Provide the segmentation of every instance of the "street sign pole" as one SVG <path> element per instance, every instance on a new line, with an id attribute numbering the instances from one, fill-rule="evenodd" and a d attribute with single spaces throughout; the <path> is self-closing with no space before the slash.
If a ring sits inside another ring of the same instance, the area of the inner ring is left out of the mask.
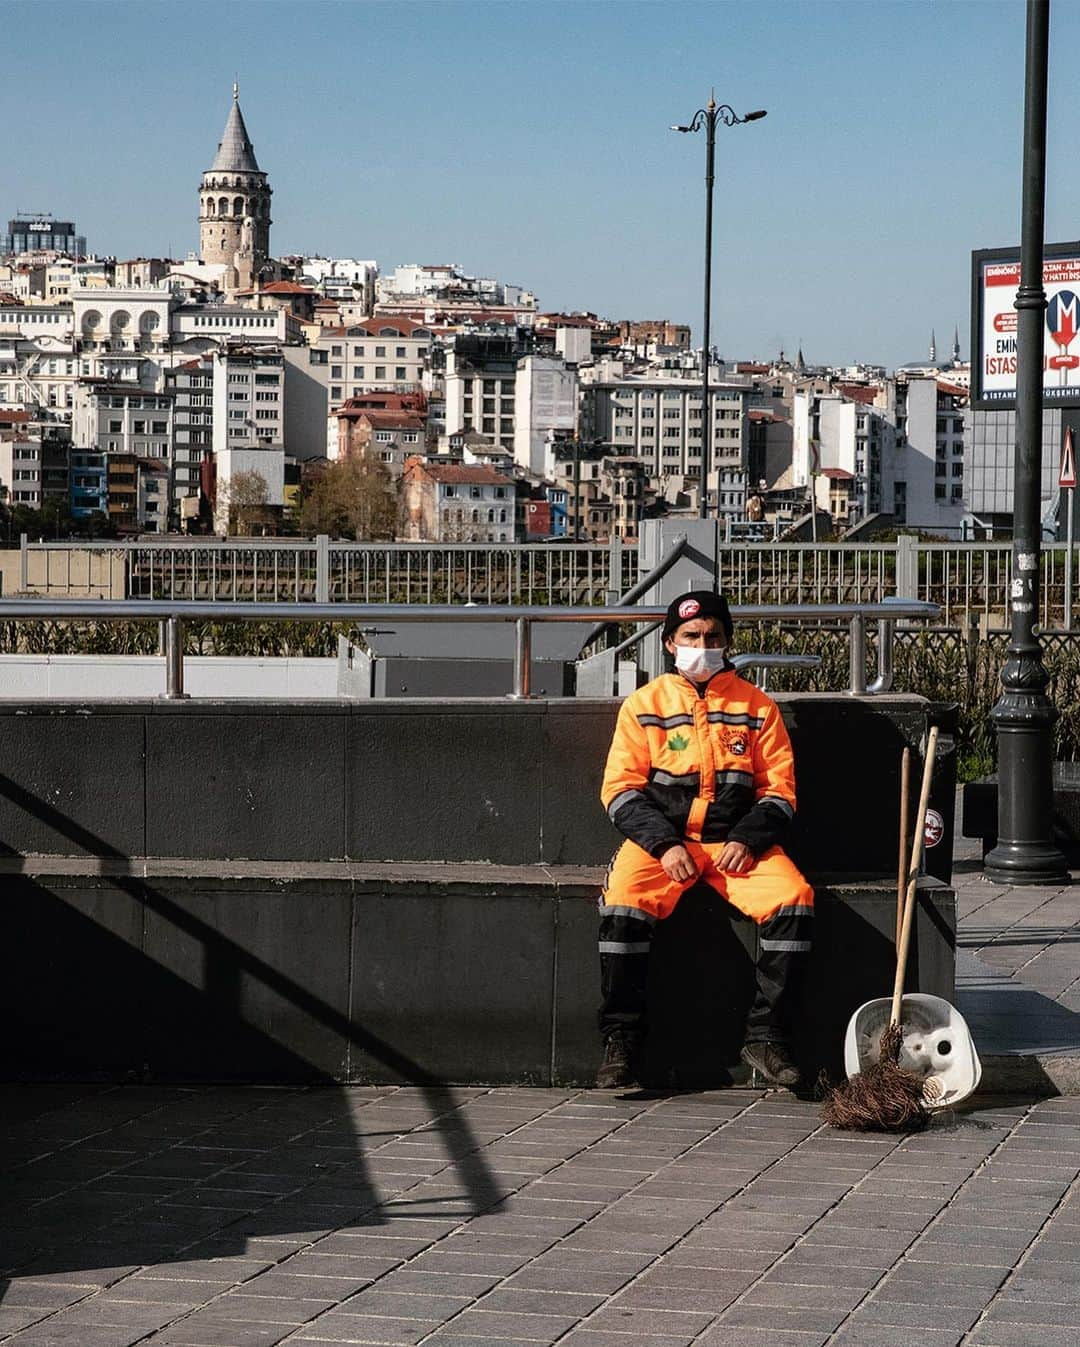
<path id="1" fill-rule="evenodd" d="M 1067 522 L 1065 526 L 1065 630 L 1070 633 L 1072 629 L 1072 555 L 1073 549 L 1076 545 L 1076 536 L 1073 532 L 1072 498 L 1076 491 L 1075 486 L 1067 486 L 1068 498 L 1065 508 L 1065 518 Z"/>
<path id="2" fill-rule="evenodd" d="M 1059 488 L 1067 492 L 1066 501 L 1067 513 L 1065 573 L 1064 618 L 1065 630 L 1072 631 L 1073 572 L 1075 535 L 1074 530 L 1074 493 L 1077 482 L 1072 427 L 1066 427 L 1063 439 L 1061 462 L 1059 474 Z"/>

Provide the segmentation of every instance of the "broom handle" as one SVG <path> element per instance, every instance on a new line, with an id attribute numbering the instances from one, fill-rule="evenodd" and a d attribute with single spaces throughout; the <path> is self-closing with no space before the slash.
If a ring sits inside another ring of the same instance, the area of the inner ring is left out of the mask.
<path id="1" fill-rule="evenodd" d="M 921 861 L 925 832 L 925 824 L 939 731 L 937 726 L 933 726 L 930 731 L 923 771 L 920 795 L 916 818 L 900 942 L 897 954 L 897 964 L 890 1018 L 891 1025 L 899 1025 L 903 990 L 915 904 L 919 865 Z"/>
<path id="2" fill-rule="evenodd" d="M 910 775 L 911 753 L 910 747 L 905 746 L 902 753 L 901 770 L 897 892 L 895 946 L 899 950 L 902 933 L 903 912 L 908 878 L 908 866 L 907 859 L 910 801 Z"/>

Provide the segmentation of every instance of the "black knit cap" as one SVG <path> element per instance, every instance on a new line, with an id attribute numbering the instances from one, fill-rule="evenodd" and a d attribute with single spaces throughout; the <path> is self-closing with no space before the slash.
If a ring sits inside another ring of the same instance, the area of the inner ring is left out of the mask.
<path id="1" fill-rule="evenodd" d="M 687 592 L 675 598 L 668 607 L 662 633 L 664 639 L 669 638 L 682 623 L 698 618 L 717 618 L 722 622 L 729 643 L 733 635 L 733 622 L 727 601 L 723 596 L 713 591 L 696 590 Z"/>

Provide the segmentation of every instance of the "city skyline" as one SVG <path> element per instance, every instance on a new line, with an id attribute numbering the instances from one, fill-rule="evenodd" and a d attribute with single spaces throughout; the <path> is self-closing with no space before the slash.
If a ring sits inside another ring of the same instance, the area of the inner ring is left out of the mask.
<path id="1" fill-rule="evenodd" d="M 182 257 L 199 246 L 190 188 L 209 165 L 237 78 L 256 153 L 274 183 L 274 250 L 371 257 L 387 272 L 402 262 L 449 262 L 533 288 L 543 309 L 589 309 L 614 317 L 651 316 L 691 323 L 700 341 L 704 137 L 677 137 L 667 129 L 706 101 L 711 85 L 740 111 L 766 106 L 767 120 L 718 133 L 713 326 L 715 344 L 728 357 L 767 358 L 801 347 L 810 363 L 866 360 L 891 367 L 924 357 L 932 328 L 942 351 L 958 325 L 962 352 L 969 355 L 969 251 L 1014 242 L 1019 234 L 1019 163 L 1024 11 L 1022 3 L 886 3 L 875 5 L 872 32 L 853 4 L 425 4 L 194 4 L 179 30 L 172 10 L 149 5 L 37 6 L 9 3 L 9 31 L 23 51 L 44 50 L 78 117 L 26 115 L 36 104 L 32 61 L 6 73 L 0 103 L 22 127 L 1 179 L 5 217 L 29 208 L 73 219 L 93 251 Z M 1058 6 L 1052 27 L 1047 240 L 1074 236 L 1080 193 L 1063 173 L 1069 87 L 1061 76 L 1080 35 L 1080 12 Z M 87 13 L 123 15 L 123 23 L 86 23 Z M 297 54 L 310 56 L 311 87 Z"/>

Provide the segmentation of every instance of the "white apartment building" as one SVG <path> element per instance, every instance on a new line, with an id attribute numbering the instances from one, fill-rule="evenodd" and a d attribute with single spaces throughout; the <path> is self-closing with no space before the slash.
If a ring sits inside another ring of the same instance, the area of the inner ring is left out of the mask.
<path id="1" fill-rule="evenodd" d="M 404 317 L 372 318 L 345 328 L 328 328 L 311 344 L 318 363 L 324 365 L 331 413 L 346 399 L 370 392 L 391 392 L 410 393 L 420 390 L 433 339 L 430 328 Z"/>
<path id="2" fill-rule="evenodd" d="M 849 385 L 825 393 L 808 389 L 795 392 L 793 419 L 793 485 L 806 488 L 811 476 L 832 468 L 851 474 L 848 504 L 850 515 L 836 523 L 849 525 L 876 513 L 892 514 L 900 524 L 946 535 L 960 535 L 967 512 L 964 496 L 964 414 L 966 391 L 934 377 L 907 376 L 860 388 Z M 830 484 L 827 475 L 815 479 L 815 498 L 820 509 L 830 509 Z"/>
<path id="3" fill-rule="evenodd" d="M 281 444 L 272 445 L 240 444 L 223 449 L 215 455 L 216 479 L 216 493 L 213 516 L 215 533 L 223 535 L 228 533 L 230 510 L 233 505 L 245 505 L 253 503 L 243 499 L 233 500 L 233 484 L 236 479 L 253 473 L 265 483 L 265 504 L 272 508 L 282 506 L 284 502 L 284 450 Z"/>
<path id="4" fill-rule="evenodd" d="M 72 290 L 72 308 L 68 310 L 83 351 L 156 354 L 166 350 L 170 340 L 170 315 L 176 301 L 171 292 L 160 288 L 80 288 Z"/>
<path id="5" fill-rule="evenodd" d="M 4 492 L 9 503 L 24 505 L 39 510 L 42 500 L 42 446 L 40 438 L 23 429 L 0 430 L 0 489 Z"/>
<path id="6" fill-rule="evenodd" d="M 653 371 L 598 378 L 583 389 L 582 435 L 609 443 L 617 455 L 640 458 L 653 479 L 700 477 L 702 440 L 702 395 L 700 379 L 680 377 Z M 749 386 L 719 380 L 709 388 L 712 419 L 709 490 L 718 503 L 720 516 L 741 518 L 745 509 L 748 444 L 748 410 L 753 394 Z"/>
<path id="7" fill-rule="evenodd" d="M 105 454 L 126 454 L 138 457 L 170 460 L 173 452 L 173 395 L 164 391 L 152 392 L 125 384 L 86 380 L 76 386 L 72 422 L 72 442 L 75 447 Z"/>
<path id="8" fill-rule="evenodd" d="M 316 289 L 326 298 L 344 301 L 361 307 L 363 317 L 370 315 L 374 306 L 378 268 L 375 260 L 360 260 L 347 258 L 301 257 L 299 261 L 299 281 Z"/>
<path id="9" fill-rule="evenodd" d="M 896 430 L 883 409 L 871 405 L 878 390 L 865 389 L 866 400 L 852 398 L 837 390 L 824 394 L 797 390 L 793 410 L 793 486 L 807 488 L 813 480 L 817 508 L 830 512 L 830 477 L 825 471 L 839 470 L 852 476 L 846 496 L 848 516 L 835 521 L 839 527 L 849 526 L 872 514 L 892 511 Z"/>
<path id="10" fill-rule="evenodd" d="M 213 353 L 213 415 L 212 440 L 216 473 L 215 531 L 227 532 L 232 480 L 237 474 L 255 471 L 267 482 L 267 505 L 280 507 L 284 502 L 284 363 L 280 350 L 268 347 L 254 346 Z"/>
<path id="11" fill-rule="evenodd" d="M 966 390 L 949 382 L 931 377 L 889 381 L 887 387 L 894 400 L 898 464 L 894 488 L 894 514 L 907 525 L 956 537 L 961 535 L 968 510 L 964 497 L 965 453 L 964 414 L 968 399 Z"/>
<path id="12" fill-rule="evenodd" d="M 278 349 L 249 347 L 215 352 L 213 356 L 213 426 L 212 444 L 216 457 L 227 449 L 249 445 L 258 446 L 283 445 L 284 409 L 284 380 L 282 355 Z"/>
<path id="13" fill-rule="evenodd" d="M 173 343 L 182 346 L 189 353 L 212 349 L 226 341 L 281 343 L 300 340 L 300 328 L 295 318 L 283 309 L 256 310 L 238 305 L 181 305 L 171 315 L 170 332 Z"/>
<path id="14" fill-rule="evenodd" d="M 543 478 L 551 478 L 555 461 L 551 455 L 552 431 L 576 431 L 578 415 L 578 378 L 576 368 L 560 358 L 530 354 L 518 361 L 515 388 L 513 451 L 516 464 Z"/>
<path id="15" fill-rule="evenodd" d="M 377 302 L 382 303 L 417 301 L 484 306 L 502 306 L 532 311 L 537 308 L 536 295 L 524 288 L 489 278 L 469 276 L 456 264 L 405 264 L 397 267 L 393 273 L 379 278 L 376 288 Z"/>
<path id="16" fill-rule="evenodd" d="M 73 309 L 67 305 L 38 305 L 0 304 L 0 333 L 7 335 L 16 335 L 32 341 L 45 335 L 62 339 L 70 339 L 73 331 Z"/>
<path id="17" fill-rule="evenodd" d="M 0 331 L 0 406 L 23 406 L 37 412 L 50 408 L 62 417 L 70 413 L 79 372 L 79 366 L 71 337 L 45 335 L 29 338 Z"/>
<path id="18" fill-rule="evenodd" d="M 446 431 L 451 434 L 472 428 L 487 437 L 496 449 L 514 452 L 515 420 L 518 367 L 522 352 L 516 336 L 459 335 L 447 350 L 445 371 Z"/>

